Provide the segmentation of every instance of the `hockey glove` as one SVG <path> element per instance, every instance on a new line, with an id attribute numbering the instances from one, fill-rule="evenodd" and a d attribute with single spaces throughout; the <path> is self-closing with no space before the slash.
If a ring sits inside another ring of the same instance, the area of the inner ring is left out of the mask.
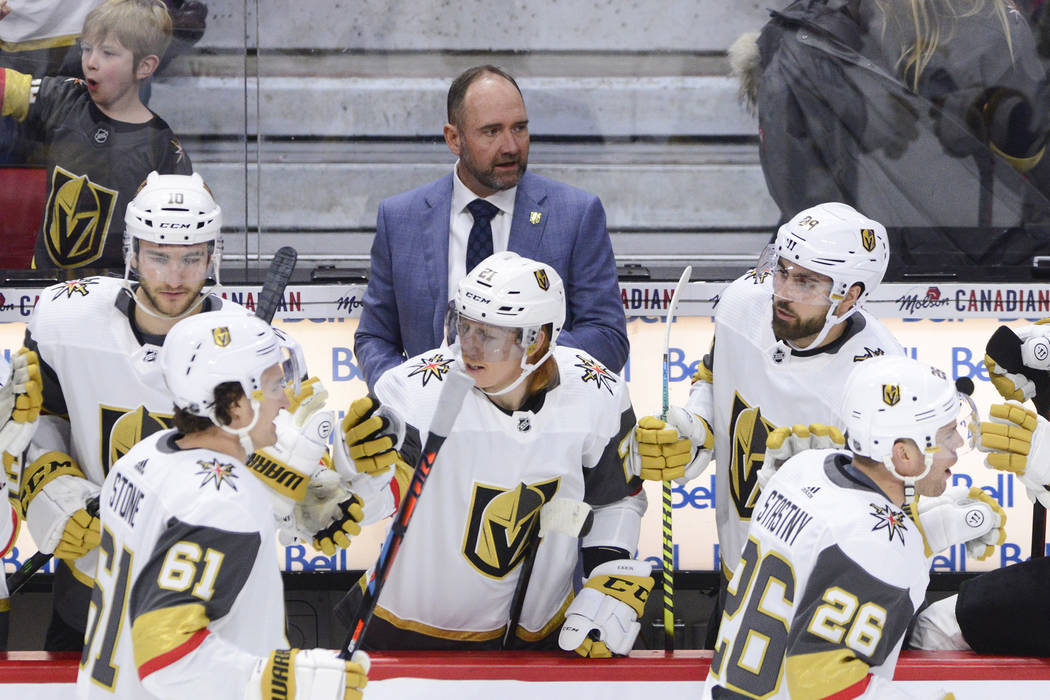
<path id="1" fill-rule="evenodd" d="M 684 484 L 700 475 L 710 462 L 714 445 L 713 434 L 707 421 L 682 407 L 669 407 L 666 422 L 652 416 L 642 418 L 635 429 L 632 448 L 636 453 L 642 479 L 656 481 L 676 480 L 679 484 Z"/>
<path id="2" fill-rule="evenodd" d="M 387 473 L 390 467 L 403 461 L 397 450 L 403 430 L 389 413 L 380 410 L 380 403 L 370 395 L 355 401 L 351 404 L 341 426 L 350 457 L 357 473 L 373 476 Z"/>
<path id="3" fill-rule="evenodd" d="M 581 656 L 592 658 L 607 658 L 613 655 L 625 655 L 631 650 L 640 629 L 638 619 L 642 616 L 646 601 L 654 584 L 649 563 L 641 560 L 620 559 L 604 563 L 594 569 L 578 595 L 569 606 L 559 637 L 559 646 L 566 651 L 574 650 Z"/>
<path id="4" fill-rule="evenodd" d="M 338 549 L 350 547 L 350 537 L 360 534 L 363 515 L 361 500 L 352 494 L 343 486 L 339 477 L 333 470 L 326 468 L 315 473 L 311 479 L 303 502 L 296 504 L 293 510 L 297 533 L 304 541 L 311 541 L 314 548 L 331 557 Z"/>
<path id="5" fill-rule="evenodd" d="M 1050 375 L 1046 372 L 1050 367 L 1050 319 L 1045 319 L 1034 324 L 1014 329 L 1002 325 L 992 336 L 986 345 L 985 365 L 993 385 L 1004 399 L 1022 402 L 1032 399 L 1042 412 L 1050 398 L 1041 396 L 1050 387 Z"/>
<path id="6" fill-rule="evenodd" d="M 838 427 L 821 424 L 796 424 L 790 427 L 778 427 L 768 434 L 763 465 L 757 476 L 760 489 L 764 489 L 768 482 L 784 462 L 802 451 L 814 449 L 844 448 L 845 439 Z"/>
<path id="7" fill-rule="evenodd" d="M 3 426 L 0 430 L 0 449 L 4 454 L 5 469 L 12 470 L 11 462 L 20 458 L 30 442 L 35 432 L 42 403 L 42 384 L 38 357 L 36 353 L 23 347 L 12 357 L 11 368 L 11 375 L 0 389 L 0 420 Z"/>
<path id="8" fill-rule="evenodd" d="M 1050 491 L 1047 486 L 1050 482 L 1050 431 L 1047 420 L 1016 402 L 1011 401 L 1004 404 L 993 404 L 989 409 L 990 422 L 980 422 L 979 450 L 989 453 L 985 460 L 986 465 L 991 468 L 1016 474 L 1033 501 L 1037 500 L 1046 507 L 1050 507 Z"/>
<path id="9" fill-rule="evenodd" d="M 1006 515 L 998 503 L 978 487 L 956 486 L 946 490 L 940 497 L 918 497 L 917 504 L 913 512 L 917 512 L 916 524 L 923 537 L 925 548 L 925 555 L 929 557 L 957 544 L 965 543 L 967 555 L 978 560 L 984 560 L 992 554 L 994 546 L 1004 544 L 1006 536 Z"/>
<path id="10" fill-rule="evenodd" d="M 87 480 L 77 464 L 66 454 L 56 451 L 43 454 L 22 471 L 19 481 L 18 502 L 32 537 L 40 552 L 52 552 L 61 559 L 76 560 L 97 546 L 100 540 L 100 525 L 98 517 L 89 513 L 87 507 L 88 502 L 99 495 L 99 487 Z"/>
<path id="11" fill-rule="evenodd" d="M 311 478 L 320 471 L 327 469 L 321 461 L 327 456 L 327 445 L 334 423 L 332 412 L 322 410 L 327 392 L 315 377 L 303 384 L 299 393 L 291 399 L 290 410 L 280 411 L 274 421 L 277 434 L 277 444 L 256 450 L 248 459 L 248 465 L 276 496 L 275 503 L 278 514 L 283 517 L 290 513 L 293 505 L 304 500 Z"/>
<path id="12" fill-rule="evenodd" d="M 273 651 L 269 656 L 258 660 L 252 674 L 245 696 L 246 700 L 269 700 L 280 697 L 289 700 L 361 700 L 363 688 L 367 685 L 370 662 L 363 652 L 354 653 L 354 661 L 343 661 L 334 650 L 322 649 L 290 649 Z"/>

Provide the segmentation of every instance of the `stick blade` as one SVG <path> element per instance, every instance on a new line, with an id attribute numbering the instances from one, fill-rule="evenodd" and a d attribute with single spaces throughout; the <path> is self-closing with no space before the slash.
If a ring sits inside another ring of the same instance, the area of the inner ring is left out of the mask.
<path id="1" fill-rule="evenodd" d="M 284 246 L 275 253 L 268 269 L 267 275 L 262 288 L 256 310 L 256 316 L 270 323 L 281 301 L 286 287 L 291 278 L 297 263 L 297 251 L 290 246 Z"/>

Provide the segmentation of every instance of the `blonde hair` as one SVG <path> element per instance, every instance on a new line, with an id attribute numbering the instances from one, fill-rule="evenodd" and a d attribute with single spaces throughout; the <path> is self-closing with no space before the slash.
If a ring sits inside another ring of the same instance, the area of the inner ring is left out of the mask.
<path id="1" fill-rule="evenodd" d="M 87 14 L 81 35 L 94 40 L 101 40 L 113 36 L 126 48 L 132 52 L 135 65 L 149 55 L 163 56 L 172 38 L 172 21 L 165 4 L 159 0 L 107 0 Z"/>
<path id="2" fill-rule="evenodd" d="M 897 60 L 896 68 L 914 91 L 918 91 L 919 79 L 939 46 L 950 41 L 954 32 L 956 21 L 985 13 L 989 6 L 999 21 L 1012 58 L 1013 54 L 1012 39 L 1007 15 L 1008 9 L 1005 0 L 874 0 L 884 17 L 883 38 L 888 24 L 893 23 L 900 36 L 913 38 L 911 42 L 903 41 L 901 54 Z M 949 19 L 947 36 L 941 36 L 945 18 Z"/>

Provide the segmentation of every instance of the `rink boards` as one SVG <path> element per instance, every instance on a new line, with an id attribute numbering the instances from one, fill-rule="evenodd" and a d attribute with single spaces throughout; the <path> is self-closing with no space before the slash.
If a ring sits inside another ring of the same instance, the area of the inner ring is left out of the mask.
<path id="1" fill-rule="evenodd" d="M 670 655 L 653 651 L 635 651 L 627 659 L 591 660 L 555 653 L 523 652 L 485 652 L 374 654 L 366 700 L 391 700 L 416 697 L 432 700 L 534 700 L 537 696 L 549 700 L 653 700 L 696 700 L 709 667 L 712 652 L 686 651 Z M 954 692 L 957 700 L 984 700 L 995 697 L 1008 697 L 1012 700 L 1043 700 L 1050 695 L 1050 660 L 1006 657 L 981 657 L 968 652 L 903 652 L 894 678 L 917 697 L 933 697 L 938 688 Z M 72 654 L 49 654 L 42 652 L 14 652 L 0 655 L 0 700 L 63 700 L 73 697 L 78 658 Z"/>

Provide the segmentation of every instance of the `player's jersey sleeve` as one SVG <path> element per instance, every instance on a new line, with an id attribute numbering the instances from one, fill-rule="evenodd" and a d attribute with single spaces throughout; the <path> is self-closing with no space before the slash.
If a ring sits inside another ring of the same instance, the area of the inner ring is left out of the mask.
<path id="1" fill-rule="evenodd" d="M 145 687 L 161 697 L 170 695 L 165 690 L 175 686 L 189 698 L 197 688 L 196 697 L 218 697 L 215 693 L 222 688 L 236 688 L 237 697 L 248 681 L 257 658 L 224 641 L 214 628 L 235 605 L 254 567 L 261 544 L 259 532 L 239 532 L 183 522 L 173 517 L 169 521 L 152 554 L 132 588 L 128 611 L 130 615 L 135 664 Z M 242 601 L 241 605 L 251 605 L 253 601 Z"/>
<path id="2" fill-rule="evenodd" d="M 713 423 L 714 411 L 713 379 L 714 375 L 714 338 L 712 338 L 710 350 L 702 359 L 696 372 L 692 375 L 690 391 L 685 407 L 693 413 L 698 415 L 706 421 L 709 427 Z"/>
<path id="3" fill-rule="evenodd" d="M 638 491 L 641 486 L 641 479 L 628 473 L 625 463 L 629 440 L 637 421 L 625 382 L 618 381 L 611 396 L 603 396 L 604 400 L 594 407 L 597 414 L 594 418 L 596 426 L 585 449 L 584 462 L 584 501 L 593 506 L 601 506 L 618 501 Z"/>
<path id="4" fill-rule="evenodd" d="M 67 408 L 59 379 L 53 367 L 48 363 L 45 350 L 42 350 L 33 336 L 31 329 L 27 327 L 24 340 L 24 347 L 37 353 L 40 363 L 43 400 L 42 408 L 45 413 L 56 415 L 67 415 Z"/>
<path id="5" fill-rule="evenodd" d="M 869 670 L 884 664 L 898 653 L 904 633 L 914 612 L 911 595 L 908 589 L 892 585 L 875 576 L 847 554 L 837 544 L 828 547 L 819 554 L 799 603 L 788 638 L 785 662 L 785 677 L 791 698 L 824 698 L 845 692 L 841 697 L 855 697 L 862 694 L 870 679 Z"/>
<path id="6" fill-rule="evenodd" d="M 6 68 L 0 68 L 0 116 L 10 116 L 22 122 L 28 114 L 33 97 L 34 84 L 39 85 L 39 81 L 35 80 L 29 75 Z"/>

